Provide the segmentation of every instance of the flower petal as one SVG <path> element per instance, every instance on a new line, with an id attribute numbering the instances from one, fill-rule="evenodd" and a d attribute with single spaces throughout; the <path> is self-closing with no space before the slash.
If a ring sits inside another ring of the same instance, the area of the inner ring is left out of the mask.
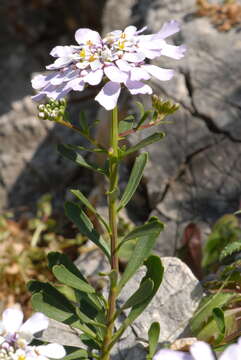
<path id="1" fill-rule="evenodd" d="M 48 328 L 49 321 L 47 317 L 43 314 L 39 312 L 37 312 L 28 319 L 21 327 L 19 331 L 25 333 L 35 334 Z"/>
<path id="2" fill-rule="evenodd" d="M 161 349 L 153 358 L 153 360 L 193 360 L 191 356 L 188 354 L 184 352 L 171 350 L 165 349 Z M 204 359 L 205 358 L 201 359 L 204 360 Z"/>
<path id="3" fill-rule="evenodd" d="M 139 67 L 133 67 L 130 73 L 130 80 L 134 81 L 145 80 L 149 80 L 151 76 L 143 69 Z"/>
<path id="4" fill-rule="evenodd" d="M 63 57 L 61 58 L 57 58 L 54 63 L 51 64 L 46 66 L 46 69 L 49 70 L 56 70 L 64 67 L 70 64 L 73 60 L 72 58 L 68 57 Z"/>
<path id="5" fill-rule="evenodd" d="M 240 343 L 236 344 L 233 344 L 227 347 L 219 359 L 220 360 L 241 360 L 241 347 Z"/>
<path id="6" fill-rule="evenodd" d="M 104 72 L 105 74 L 108 78 L 110 80 L 113 82 L 120 82 L 118 83 L 125 82 L 128 78 L 128 74 L 125 74 L 127 73 L 121 71 L 119 68 L 114 65 L 110 65 L 112 66 L 107 66 L 104 68 Z"/>
<path id="7" fill-rule="evenodd" d="M 37 352 L 41 355 L 44 356 L 55 359 L 59 359 L 63 358 L 66 354 L 65 350 L 63 346 L 55 343 L 51 343 L 53 344 L 41 345 L 36 347 Z"/>
<path id="8" fill-rule="evenodd" d="M 42 75 L 42 74 L 37 75 L 32 79 L 31 83 L 33 88 L 37 90 L 41 89 L 45 86 L 46 86 L 48 82 L 58 74 L 59 73 L 55 72 L 54 73 L 46 75 Z"/>
<path id="9" fill-rule="evenodd" d="M 161 55 L 164 55 L 178 60 L 184 57 L 186 50 L 186 46 L 185 45 L 177 46 L 166 44 L 164 45 L 161 51 Z"/>
<path id="10" fill-rule="evenodd" d="M 68 82 L 68 86 L 73 90 L 78 91 L 83 91 L 84 89 L 85 84 L 84 83 L 82 79 L 78 78 L 74 79 Z"/>
<path id="11" fill-rule="evenodd" d="M 71 87 L 67 84 L 63 84 L 58 86 L 50 85 L 43 89 L 43 93 L 45 93 L 48 98 L 50 98 L 54 100 L 59 100 L 63 98 L 71 91 Z"/>
<path id="12" fill-rule="evenodd" d="M 121 59 L 120 59 L 116 61 L 116 64 L 121 71 L 127 72 L 131 70 L 132 68 L 132 67 L 128 62 Z"/>
<path id="13" fill-rule="evenodd" d="M 178 21 L 172 20 L 172 21 L 165 23 L 164 24 L 160 30 L 156 35 L 162 39 L 164 39 L 180 31 L 180 23 Z"/>
<path id="14" fill-rule="evenodd" d="M 133 53 L 129 52 L 131 53 L 125 53 L 122 58 L 124 60 L 129 62 L 138 63 L 144 60 L 145 59 L 145 55 L 143 53 L 137 52 L 131 52 Z"/>
<path id="15" fill-rule="evenodd" d="M 21 310 L 14 308 L 9 308 L 5 310 L 4 311 L 2 315 L 2 320 L 5 330 L 10 333 L 14 333 L 18 331 L 22 324 L 23 320 L 23 313 Z"/>
<path id="16" fill-rule="evenodd" d="M 67 57 L 73 54 L 73 48 L 72 48 L 69 46 L 57 46 L 55 47 L 51 50 L 50 55 L 54 57 Z"/>
<path id="17" fill-rule="evenodd" d="M 119 83 L 113 82 L 109 81 L 111 82 L 106 83 L 105 85 L 97 95 L 95 98 L 95 100 L 99 102 L 106 110 L 113 110 L 116 105 L 121 91 L 121 87 Z"/>
<path id="18" fill-rule="evenodd" d="M 95 71 L 96 70 L 97 70 L 103 66 L 101 62 L 98 60 L 96 60 L 90 63 L 91 70 Z"/>
<path id="19" fill-rule="evenodd" d="M 215 356 L 214 356 L 210 346 L 206 343 L 202 341 L 197 341 L 191 346 L 190 351 L 191 354 L 194 360 L 215 360 Z"/>
<path id="20" fill-rule="evenodd" d="M 81 28 L 77 30 L 75 34 L 75 39 L 78 44 L 85 44 L 88 42 L 95 44 L 101 43 L 101 38 L 98 32 L 92 30 L 87 28 Z"/>
<path id="21" fill-rule="evenodd" d="M 132 95 L 141 94 L 152 94 L 152 90 L 150 86 L 139 81 L 135 81 L 127 80 L 125 84 L 128 89 Z"/>
<path id="22" fill-rule="evenodd" d="M 46 94 L 43 92 L 41 92 L 31 97 L 32 100 L 36 102 L 40 102 L 42 100 L 46 97 Z"/>
<path id="23" fill-rule="evenodd" d="M 170 80 L 173 76 L 174 75 L 174 71 L 170 69 L 164 69 L 154 65 L 148 65 L 150 64 L 146 65 L 140 66 L 150 74 L 155 77 L 159 80 L 162 81 L 166 81 Z"/>
<path id="24" fill-rule="evenodd" d="M 101 69 L 95 71 L 91 71 L 83 78 L 84 82 L 89 83 L 91 85 L 98 85 L 101 81 L 103 77 L 103 70 Z"/>
<path id="25" fill-rule="evenodd" d="M 124 31 L 124 34 L 128 36 L 126 37 L 130 37 L 134 35 L 135 35 L 135 34 L 137 30 L 137 28 L 135 26 L 131 25 L 127 27 L 126 27 Z"/>

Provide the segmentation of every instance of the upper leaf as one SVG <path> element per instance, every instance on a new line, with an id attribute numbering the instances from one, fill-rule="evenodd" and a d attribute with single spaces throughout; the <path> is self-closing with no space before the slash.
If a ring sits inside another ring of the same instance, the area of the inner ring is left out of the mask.
<path id="1" fill-rule="evenodd" d="M 151 221 L 142 227 L 138 228 L 127 235 L 127 239 L 137 238 L 137 242 L 127 266 L 122 276 L 118 285 L 118 291 L 120 291 L 143 263 L 144 261 L 149 255 L 160 233 L 163 229 L 163 224 L 156 218 L 152 218 Z M 148 227 L 148 231 L 146 231 Z"/>
<path id="2" fill-rule="evenodd" d="M 145 138 L 135 145 L 127 149 L 122 155 L 122 157 L 129 155 L 132 153 L 136 152 L 145 147 L 161 140 L 165 137 L 165 133 L 161 132 L 157 132 Z"/>
<path id="3" fill-rule="evenodd" d="M 80 233 L 86 236 L 92 241 L 104 252 L 106 256 L 110 259 L 110 250 L 108 245 L 98 232 L 94 229 L 93 225 L 82 209 L 76 204 L 71 202 L 66 202 L 65 207 L 66 214 L 71 221 L 73 221 L 80 231 Z"/>
<path id="4" fill-rule="evenodd" d="M 138 186 L 141 180 L 145 166 L 147 162 L 148 157 L 148 153 L 141 153 L 136 159 L 127 185 L 120 201 L 119 208 L 118 206 L 118 211 L 125 207 L 129 201 L 130 201 Z"/>
<path id="5" fill-rule="evenodd" d="M 72 149 L 72 146 L 70 146 L 61 144 L 59 145 L 58 146 L 58 151 L 66 158 L 73 161 L 74 162 L 78 165 L 89 169 L 99 173 L 103 174 L 107 176 L 108 175 L 105 169 L 100 168 L 99 166 L 95 164 L 91 164 L 87 162 L 84 158 L 79 152 Z"/>

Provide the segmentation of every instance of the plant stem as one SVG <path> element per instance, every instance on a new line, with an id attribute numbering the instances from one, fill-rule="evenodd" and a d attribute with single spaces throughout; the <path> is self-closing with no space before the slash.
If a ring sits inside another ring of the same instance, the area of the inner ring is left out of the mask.
<path id="1" fill-rule="evenodd" d="M 118 256 L 116 250 L 118 245 L 117 224 L 117 205 L 116 203 L 118 191 L 118 123 L 118 108 L 114 107 L 112 114 L 111 127 L 110 138 L 109 161 L 109 169 L 110 179 L 108 197 L 109 219 L 110 234 L 111 244 L 111 270 L 115 272 L 118 276 L 119 271 Z M 110 287 L 108 301 L 107 324 L 107 329 L 104 340 L 102 351 L 102 355 L 101 360 L 110 360 L 109 347 L 110 343 L 111 343 L 114 325 L 114 317 L 116 310 L 116 284 L 110 280 Z"/>

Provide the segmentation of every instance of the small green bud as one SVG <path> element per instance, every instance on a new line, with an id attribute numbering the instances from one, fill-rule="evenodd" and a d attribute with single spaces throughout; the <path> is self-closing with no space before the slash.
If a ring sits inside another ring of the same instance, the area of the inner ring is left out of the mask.
<path id="1" fill-rule="evenodd" d="M 38 115 L 40 119 L 48 120 L 57 122 L 63 119 L 64 113 L 65 115 L 66 105 L 67 105 L 66 100 L 61 100 L 59 101 L 50 99 L 48 103 L 46 104 L 40 104 L 38 107 L 39 113 Z"/>
<path id="2" fill-rule="evenodd" d="M 158 115 L 162 115 L 164 116 L 169 115 L 173 113 L 179 109 L 180 105 L 177 103 L 175 103 L 170 100 L 166 100 L 166 101 L 160 98 L 156 95 L 153 95 L 152 98 L 152 104 L 153 108 L 157 111 Z"/>

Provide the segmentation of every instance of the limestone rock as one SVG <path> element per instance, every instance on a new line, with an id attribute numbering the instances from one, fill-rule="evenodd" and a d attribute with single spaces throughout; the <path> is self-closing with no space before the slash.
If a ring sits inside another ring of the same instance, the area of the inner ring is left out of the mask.
<path id="1" fill-rule="evenodd" d="M 147 25 L 150 33 L 158 31 L 164 22 L 174 19 L 181 23 L 181 32 L 172 37 L 169 42 L 178 45 L 183 43 L 187 44 L 187 54 L 183 59 L 178 61 L 163 57 L 154 61 L 156 65 L 175 69 L 176 75 L 171 81 L 163 82 L 152 80 L 153 91 L 160 96 L 169 98 L 181 104 L 180 110 L 169 118 L 174 124 L 159 126 L 158 130 L 167 132 L 167 136 L 163 141 L 147 148 L 150 154 L 150 160 L 146 170 L 146 182 L 150 211 L 157 211 L 163 220 L 167 220 L 169 226 L 174 229 L 181 224 L 192 222 L 205 223 L 207 227 L 217 219 L 222 214 L 235 211 L 239 208 L 241 192 L 239 183 L 241 164 L 241 90 L 240 85 L 241 77 L 240 58 L 241 44 L 239 26 L 225 33 L 218 31 L 208 17 L 198 17 L 196 13 L 197 9 L 195 0 L 137 0 L 126 0 L 122 2 L 115 0 L 109 0 L 106 4 L 103 21 L 104 27 L 103 33 L 117 27 L 122 28 L 129 24 L 133 24 L 139 27 Z M 154 130 L 136 133 L 128 138 L 132 145 L 142 139 Z M 175 242 L 168 232 L 161 234 L 160 247 L 165 246 L 167 241 Z M 148 108 L 148 97 L 140 98 Z M 136 100 L 132 95 L 132 103 Z M 173 248 L 168 254 L 173 254 Z M 124 6 L 126 11 L 121 13 Z"/>

